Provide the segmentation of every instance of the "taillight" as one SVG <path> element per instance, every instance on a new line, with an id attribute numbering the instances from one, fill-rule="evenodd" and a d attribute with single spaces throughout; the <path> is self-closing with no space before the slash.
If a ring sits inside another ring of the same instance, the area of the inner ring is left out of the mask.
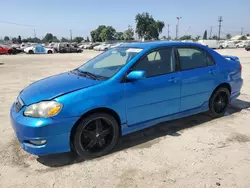
<path id="1" fill-rule="evenodd" d="M 241 73 L 242 69 L 242 65 L 240 65 L 239 70 Z"/>

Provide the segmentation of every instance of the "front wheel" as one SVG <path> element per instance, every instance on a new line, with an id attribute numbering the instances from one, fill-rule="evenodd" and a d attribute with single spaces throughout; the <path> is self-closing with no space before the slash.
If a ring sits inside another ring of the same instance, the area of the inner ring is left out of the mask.
<path id="1" fill-rule="evenodd" d="M 73 147 L 77 154 L 83 157 L 88 158 L 98 157 L 106 154 L 111 150 L 112 150 L 116 143 L 118 139 L 119 135 L 119 126 L 115 118 L 112 116 L 108 114 L 104 113 L 97 113 L 89 116 L 85 118 L 78 124 L 76 129 L 73 134 Z"/>
<path id="2" fill-rule="evenodd" d="M 8 50 L 8 53 L 9 55 L 14 54 L 13 51 L 14 50 Z"/>
<path id="3" fill-rule="evenodd" d="M 222 88 L 217 89 L 213 94 L 210 99 L 209 104 L 209 109 L 211 116 L 215 118 L 220 117 L 224 115 L 227 109 L 230 102 L 230 93 L 228 89 L 224 87 L 220 87 Z"/>

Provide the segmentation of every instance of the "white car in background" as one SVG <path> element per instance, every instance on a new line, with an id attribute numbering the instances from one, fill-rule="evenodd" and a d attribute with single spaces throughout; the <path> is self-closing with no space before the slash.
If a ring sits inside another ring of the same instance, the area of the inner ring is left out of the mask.
<path id="1" fill-rule="evenodd" d="M 242 41 L 235 46 L 238 48 L 244 48 L 248 45 L 249 41 L 247 39 L 246 41 Z"/>
<path id="2" fill-rule="evenodd" d="M 113 44 L 109 47 L 112 48 L 113 48 L 121 46 L 121 45 L 125 43 L 115 43 L 117 44 Z"/>
<path id="3" fill-rule="evenodd" d="M 218 40 L 199 40 L 198 43 L 208 47 L 212 49 L 217 49 L 221 46 L 220 45 Z"/>
<path id="4" fill-rule="evenodd" d="M 20 46 L 20 48 L 23 52 L 25 48 L 30 47 L 35 44 L 29 43 L 22 43 Z"/>
<path id="5" fill-rule="evenodd" d="M 31 46 L 24 49 L 24 52 L 28 54 L 50 54 L 55 53 L 54 49 L 52 48 L 47 48 L 39 44 L 37 45 Z"/>
<path id="6" fill-rule="evenodd" d="M 103 44 L 100 44 L 96 46 L 92 49 L 99 51 L 100 51 L 100 47 L 101 48 Z"/>
<path id="7" fill-rule="evenodd" d="M 87 43 L 89 44 L 85 44 L 81 47 L 84 49 L 89 49 L 92 45 L 94 43 Z"/>
<path id="8" fill-rule="evenodd" d="M 222 43 L 222 47 L 225 48 L 236 48 L 236 45 L 234 41 L 224 41 L 226 42 Z"/>
<path id="9" fill-rule="evenodd" d="M 104 51 L 108 50 L 111 46 L 111 44 L 107 44 L 103 43 L 105 44 L 101 44 L 99 45 L 94 47 L 94 50 L 100 51 Z"/>

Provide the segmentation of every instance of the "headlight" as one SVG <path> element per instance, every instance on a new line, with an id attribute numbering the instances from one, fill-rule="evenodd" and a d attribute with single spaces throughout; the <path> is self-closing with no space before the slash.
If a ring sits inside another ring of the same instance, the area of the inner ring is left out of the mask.
<path id="1" fill-rule="evenodd" d="M 41 102 L 34 104 L 33 104 L 27 107 L 28 108 L 24 111 L 24 115 L 26 116 L 33 117 L 40 117 L 44 118 L 51 117 L 57 115 L 60 111 L 62 107 L 63 106 L 59 103 L 55 101 L 43 101 L 45 102 Z"/>

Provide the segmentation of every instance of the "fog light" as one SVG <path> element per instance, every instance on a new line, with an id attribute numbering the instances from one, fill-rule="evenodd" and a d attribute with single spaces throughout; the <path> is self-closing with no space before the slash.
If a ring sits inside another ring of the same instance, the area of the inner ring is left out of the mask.
<path id="1" fill-rule="evenodd" d="M 46 143 L 46 140 L 38 140 L 36 141 L 29 141 L 31 144 L 36 145 L 42 145 Z"/>

